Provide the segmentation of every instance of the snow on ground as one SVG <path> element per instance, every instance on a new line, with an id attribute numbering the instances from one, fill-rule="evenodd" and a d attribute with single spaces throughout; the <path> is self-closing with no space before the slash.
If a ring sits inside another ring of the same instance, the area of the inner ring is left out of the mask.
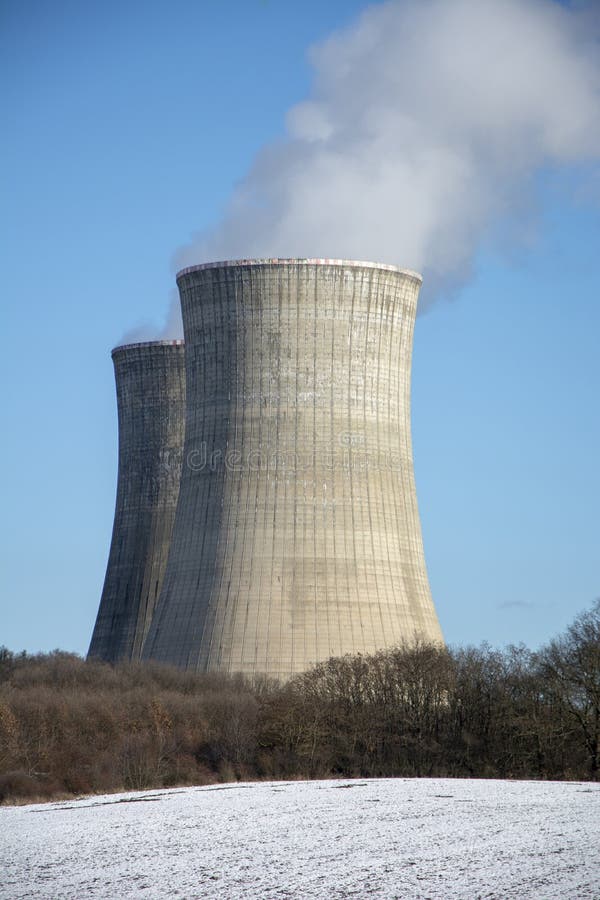
<path id="1" fill-rule="evenodd" d="M 111 898 L 255 898 L 281 900 L 288 898 L 422 898 L 446 900 L 532 898 L 536 900 L 600 898 L 600 784 L 431 779 L 379 779 L 374 780 L 241 784 L 112 795 L 68 802 L 0 809 L 0 898 L 19 898 Z"/>

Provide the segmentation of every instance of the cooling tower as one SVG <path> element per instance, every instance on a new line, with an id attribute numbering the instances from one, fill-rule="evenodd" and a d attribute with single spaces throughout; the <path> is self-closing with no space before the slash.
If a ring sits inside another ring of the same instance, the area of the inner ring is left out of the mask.
<path id="1" fill-rule="evenodd" d="M 270 259 L 216 263 L 191 267 L 178 273 L 186 346 L 187 414 L 181 489 L 168 564 L 158 604 L 142 657 L 194 670 L 257 673 L 286 678 L 332 655 L 373 652 L 408 640 L 443 641 L 428 586 L 414 483 L 410 429 L 410 383 L 412 340 L 420 276 L 391 266 L 334 260 Z"/>
<path id="2" fill-rule="evenodd" d="M 166 565 L 179 489 L 184 431 L 185 399 L 184 341 L 154 341 L 120 346 L 112 351 L 115 371 L 119 428 L 119 461 L 116 506 L 110 551 L 102 597 L 88 655 L 111 662 L 139 659 L 160 590 Z"/>

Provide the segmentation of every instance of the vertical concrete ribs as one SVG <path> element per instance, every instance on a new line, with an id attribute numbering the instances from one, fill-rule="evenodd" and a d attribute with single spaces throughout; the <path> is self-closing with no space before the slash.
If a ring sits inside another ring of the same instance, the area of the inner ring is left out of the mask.
<path id="1" fill-rule="evenodd" d="M 139 659 L 163 580 L 179 491 L 185 415 L 185 377 L 183 341 L 154 341 L 116 347 L 112 354 L 115 371 L 119 427 L 119 461 L 117 495 L 112 539 L 102 597 L 88 655 L 111 662 Z"/>
<path id="2" fill-rule="evenodd" d="M 207 264 L 183 270 L 178 276 L 186 344 L 186 433 L 179 502 L 161 594 L 143 649 L 143 658 L 194 670 L 257 673 L 287 678 L 334 654 L 370 652 L 417 638 L 437 642 L 443 641 L 428 586 L 414 482 L 410 427 L 410 384 L 412 341 L 420 276 L 391 266 L 336 260 L 274 260 Z M 107 594 L 93 643 L 110 642 L 110 627 L 123 635 L 118 651 L 135 656 L 152 605 L 133 592 L 131 608 Z M 127 629 L 112 618 L 127 611 Z M 120 538 L 116 520 L 114 542 Z"/>

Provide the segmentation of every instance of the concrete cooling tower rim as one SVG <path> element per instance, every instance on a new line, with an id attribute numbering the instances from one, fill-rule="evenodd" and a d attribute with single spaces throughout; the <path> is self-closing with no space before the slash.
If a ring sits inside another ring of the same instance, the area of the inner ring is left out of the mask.
<path id="1" fill-rule="evenodd" d="M 421 283 L 423 278 L 418 272 L 388 264 L 366 261 L 326 258 L 251 258 L 203 263 L 184 268 L 177 273 L 177 280 L 190 273 L 216 268 L 280 265 L 285 266 L 296 265 L 319 266 L 329 266 L 359 268 L 367 268 L 399 273 L 416 280 Z"/>
<path id="2" fill-rule="evenodd" d="M 184 346 L 184 339 L 174 339 L 172 340 L 157 340 L 137 342 L 122 345 L 118 345 L 112 349 L 111 354 L 113 357 L 118 353 L 133 349 L 153 347 L 167 347 Z"/>

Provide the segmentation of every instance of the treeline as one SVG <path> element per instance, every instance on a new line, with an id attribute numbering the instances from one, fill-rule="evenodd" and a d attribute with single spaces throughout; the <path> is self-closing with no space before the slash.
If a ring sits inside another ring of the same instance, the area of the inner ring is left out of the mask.
<path id="1" fill-rule="evenodd" d="M 263 679 L 191 674 L 152 665 L 122 665 L 115 667 L 59 652 L 33 656 L 0 650 L 0 801 L 8 802 L 100 792 L 236 780 L 312 778 L 334 776 L 426 776 L 576 779 L 599 778 L 600 708 L 600 604 L 578 617 L 565 634 L 535 654 L 522 646 L 499 651 L 486 646 L 453 650 L 421 645 L 362 656 L 333 659 L 283 685 Z"/>

